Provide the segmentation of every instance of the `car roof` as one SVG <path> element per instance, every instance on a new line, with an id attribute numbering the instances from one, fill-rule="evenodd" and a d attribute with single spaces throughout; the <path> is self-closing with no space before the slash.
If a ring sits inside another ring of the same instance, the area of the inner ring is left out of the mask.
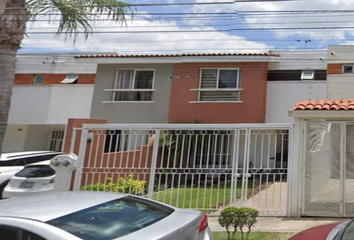
<path id="1" fill-rule="evenodd" d="M 6 153 L 1 154 L 0 159 L 0 161 L 4 161 L 13 159 L 27 157 L 38 156 L 50 154 L 59 154 L 62 152 L 48 151 L 28 151 L 24 152 L 20 152 Z"/>
<path id="2" fill-rule="evenodd" d="M 11 217 L 31 219 L 44 222 L 52 220 L 72 213 L 78 211 L 109 201 L 121 198 L 127 196 L 127 194 L 102 192 L 62 192 L 58 193 L 55 193 L 9 199 L 0 201 L 0 217 Z"/>

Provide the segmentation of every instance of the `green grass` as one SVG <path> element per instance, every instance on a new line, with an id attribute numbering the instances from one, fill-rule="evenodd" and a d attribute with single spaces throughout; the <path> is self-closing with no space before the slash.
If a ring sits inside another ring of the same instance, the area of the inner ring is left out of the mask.
<path id="1" fill-rule="evenodd" d="M 176 188 L 170 188 L 154 193 L 153 198 L 155 200 L 178 207 L 183 208 L 206 209 L 215 209 L 220 207 L 227 206 L 230 201 L 231 195 L 231 184 L 220 183 L 220 185 L 218 188 L 218 184 L 208 185 L 201 184 L 198 191 L 198 187 L 189 187 L 191 186 Z M 242 183 L 238 183 L 236 193 L 238 200 L 241 195 L 241 189 Z M 252 186 L 250 183 L 248 186 L 249 191 L 251 191 Z"/>
<path id="2" fill-rule="evenodd" d="M 259 232 L 253 232 L 255 233 L 251 233 L 249 237 L 249 240 L 287 240 L 292 236 L 295 234 L 291 233 L 277 233 Z M 214 232 L 213 234 L 214 240 L 227 240 L 227 233 L 225 232 Z M 241 240 L 241 234 L 237 232 L 235 240 Z"/>

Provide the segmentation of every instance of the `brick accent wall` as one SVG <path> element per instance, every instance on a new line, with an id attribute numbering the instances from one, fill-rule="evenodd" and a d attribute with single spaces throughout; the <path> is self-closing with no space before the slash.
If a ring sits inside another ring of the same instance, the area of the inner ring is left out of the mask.
<path id="1" fill-rule="evenodd" d="M 342 68 L 343 64 L 328 64 L 327 67 L 327 75 L 338 74 L 342 74 Z"/>
<path id="2" fill-rule="evenodd" d="M 61 82 L 64 80 L 67 75 L 65 74 L 37 74 L 39 75 L 43 75 L 45 76 L 43 85 L 44 84 L 62 84 Z M 34 74 L 16 74 L 15 76 L 14 85 L 29 85 L 33 84 L 33 82 Z M 95 82 L 95 74 L 79 74 L 79 76 L 77 80 L 77 84 L 94 84 Z"/>
<path id="3" fill-rule="evenodd" d="M 16 74 L 15 77 L 14 84 L 17 85 L 25 85 L 32 84 L 33 79 L 33 75 L 31 74 Z"/>

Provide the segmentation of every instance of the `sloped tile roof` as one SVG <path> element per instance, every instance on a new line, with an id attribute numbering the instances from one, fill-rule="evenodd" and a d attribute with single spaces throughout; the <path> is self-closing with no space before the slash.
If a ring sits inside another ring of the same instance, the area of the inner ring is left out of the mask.
<path id="1" fill-rule="evenodd" d="M 197 57 L 222 56 L 258 56 L 263 57 L 261 56 L 269 57 L 274 56 L 272 57 L 277 57 L 281 56 L 279 54 L 267 53 L 188 53 L 184 54 L 142 54 L 132 55 L 110 54 L 97 54 L 79 55 L 74 57 L 77 58 L 139 58 L 168 57 Z"/>
<path id="2" fill-rule="evenodd" d="M 354 99 L 340 99 L 336 100 L 310 100 L 298 102 L 294 107 L 293 110 L 321 110 L 325 110 L 327 111 L 332 110 L 337 111 L 341 110 L 348 111 L 354 110 Z"/>

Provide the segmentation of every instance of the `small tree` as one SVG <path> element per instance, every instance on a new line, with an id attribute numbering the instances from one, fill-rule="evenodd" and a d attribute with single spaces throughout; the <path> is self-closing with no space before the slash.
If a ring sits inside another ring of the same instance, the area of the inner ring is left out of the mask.
<path id="1" fill-rule="evenodd" d="M 257 218 L 259 214 L 259 211 L 255 209 L 249 208 L 248 207 L 246 214 L 247 214 L 246 221 L 246 225 L 248 229 L 248 231 L 246 235 L 246 239 L 248 240 L 248 239 L 253 227 L 257 222 Z"/>
<path id="2" fill-rule="evenodd" d="M 233 207 L 226 207 L 221 213 L 219 218 L 218 219 L 219 224 L 226 229 L 228 236 L 228 240 L 230 240 L 230 227 L 234 226 L 235 214 L 237 210 L 237 208 Z M 233 231 L 233 232 L 237 231 L 237 229 Z M 234 238 L 234 233 L 233 235 L 233 240 Z"/>
<path id="3" fill-rule="evenodd" d="M 241 234 L 242 240 L 244 240 L 244 233 L 243 229 L 247 222 L 247 208 L 239 208 L 237 212 L 238 227 L 239 227 Z"/>

